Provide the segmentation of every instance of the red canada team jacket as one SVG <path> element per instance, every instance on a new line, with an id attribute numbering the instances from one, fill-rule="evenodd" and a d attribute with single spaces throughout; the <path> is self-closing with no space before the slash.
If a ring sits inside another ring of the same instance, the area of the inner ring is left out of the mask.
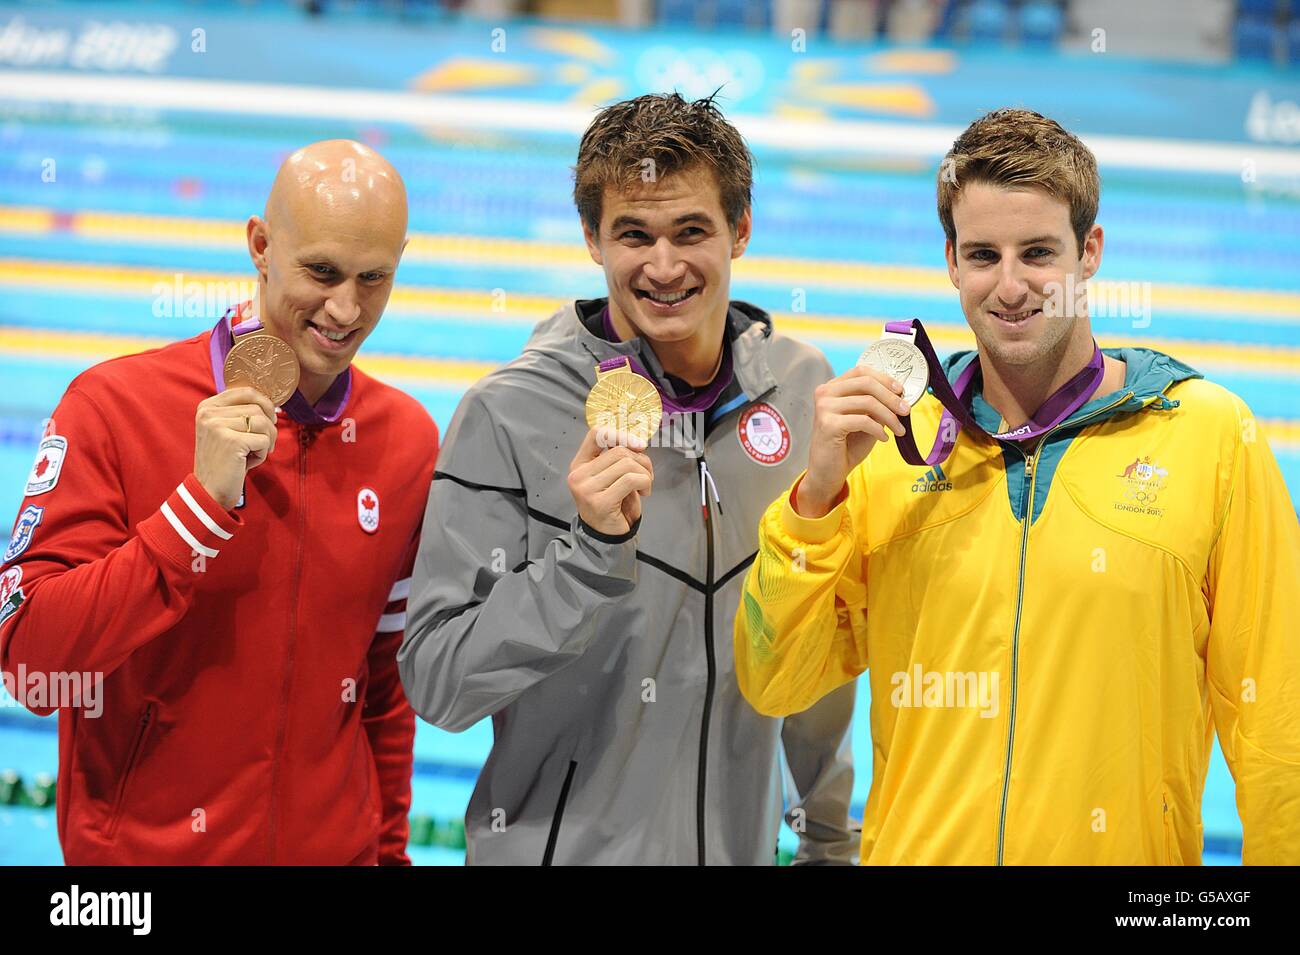
<path id="1" fill-rule="evenodd" d="M 68 864 L 410 864 L 406 853 L 414 723 L 397 671 L 411 565 L 437 453 L 437 428 L 418 401 L 351 368 L 313 408 L 297 393 L 279 414 L 274 453 L 247 476 L 243 503 L 229 512 L 217 505 L 192 474 L 196 406 L 222 388 L 220 366 L 231 339 L 225 319 L 211 333 L 93 367 L 73 380 L 46 429 L 0 576 L 0 667 L 9 674 L 102 672 L 100 717 L 87 705 L 62 707 L 59 724 L 58 833 Z M 44 716 L 54 707 L 28 706 Z"/>

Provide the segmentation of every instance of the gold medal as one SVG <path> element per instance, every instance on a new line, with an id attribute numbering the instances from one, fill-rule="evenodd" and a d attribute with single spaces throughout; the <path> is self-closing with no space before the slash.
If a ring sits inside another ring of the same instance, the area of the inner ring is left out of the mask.
<path id="1" fill-rule="evenodd" d="M 639 438 L 648 446 L 651 439 L 658 431 L 662 415 L 662 402 L 655 385 L 643 376 L 632 371 L 628 359 L 624 357 L 597 365 L 597 379 L 586 401 L 585 412 L 589 427 L 610 428 Z"/>
<path id="2" fill-rule="evenodd" d="M 250 386 L 263 393 L 279 408 L 295 393 L 299 379 L 300 369 L 295 353 L 286 342 L 266 332 L 258 331 L 240 335 L 227 355 L 224 365 L 224 376 L 226 387 Z"/>

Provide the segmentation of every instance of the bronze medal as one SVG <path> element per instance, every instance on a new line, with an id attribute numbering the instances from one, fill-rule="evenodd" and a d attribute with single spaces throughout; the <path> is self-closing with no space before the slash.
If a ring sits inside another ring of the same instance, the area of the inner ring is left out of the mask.
<path id="1" fill-rule="evenodd" d="M 653 435 L 658 432 L 662 416 L 662 401 L 654 384 L 632 370 L 625 358 L 621 366 L 604 371 L 597 367 L 597 379 L 588 396 L 585 407 L 586 420 L 590 428 L 611 428 L 639 438 L 648 446 Z"/>
<path id="2" fill-rule="evenodd" d="M 224 377 L 226 387 L 250 386 L 266 395 L 276 407 L 282 407 L 294 393 L 298 385 L 300 370 L 296 355 L 288 344 L 279 338 L 264 332 L 251 332 L 238 337 L 224 361 Z"/>

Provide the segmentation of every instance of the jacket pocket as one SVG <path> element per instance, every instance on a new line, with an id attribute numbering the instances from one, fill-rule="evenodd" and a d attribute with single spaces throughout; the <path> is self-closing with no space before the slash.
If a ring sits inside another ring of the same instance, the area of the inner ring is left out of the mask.
<path id="1" fill-rule="evenodd" d="M 128 787 L 137 765 L 146 739 L 153 723 L 155 704 L 151 702 L 146 705 L 141 713 L 134 739 L 115 795 L 112 813 L 106 832 L 107 838 L 111 839 L 115 837 L 122 815 Z"/>
<path id="2" fill-rule="evenodd" d="M 576 771 L 577 761 L 571 760 L 558 798 L 542 862 L 542 866 L 551 866 L 566 803 L 573 777 Z"/>

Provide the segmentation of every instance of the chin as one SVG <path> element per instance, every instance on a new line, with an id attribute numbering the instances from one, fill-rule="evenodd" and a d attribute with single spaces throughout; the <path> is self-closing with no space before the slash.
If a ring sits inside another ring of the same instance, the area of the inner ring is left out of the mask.
<path id="1" fill-rule="evenodd" d="M 355 353 L 347 356 L 321 362 L 322 367 L 318 373 L 334 375 L 342 374 L 351 364 Z"/>
<path id="2" fill-rule="evenodd" d="M 995 336 L 989 336 L 979 341 L 983 349 L 995 360 L 1002 364 L 1017 366 L 1031 365 L 1040 360 L 1045 353 L 1040 341 L 1024 341 L 1006 342 Z"/>
<path id="3" fill-rule="evenodd" d="M 314 375 L 336 375 L 342 373 L 350 364 L 352 356 L 327 357 L 319 354 L 309 347 L 307 353 L 298 355 L 299 366 L 303 373 Z"/>
<path id="4" fill-rule="evenodd" d="M 634 323 L 642 334 L 657 341 L 674 342 L 687 340 L 696 335 L 703 326 L 708 312 L 707 306 L 700 302 L 686 314 L 669 316 L 648 314 L 638 299 L 636 310 L 630 314 L 636 317 Z"/>
<path id="5" fill-rule="evenodd" d="M 700 323 L 684 323 L 679 320 L 649 320 L 641 319 L 639 330 L 647 337 L 658 342 L 670 343 L 690 340 L 697 333 L 700 327 Z"/>

